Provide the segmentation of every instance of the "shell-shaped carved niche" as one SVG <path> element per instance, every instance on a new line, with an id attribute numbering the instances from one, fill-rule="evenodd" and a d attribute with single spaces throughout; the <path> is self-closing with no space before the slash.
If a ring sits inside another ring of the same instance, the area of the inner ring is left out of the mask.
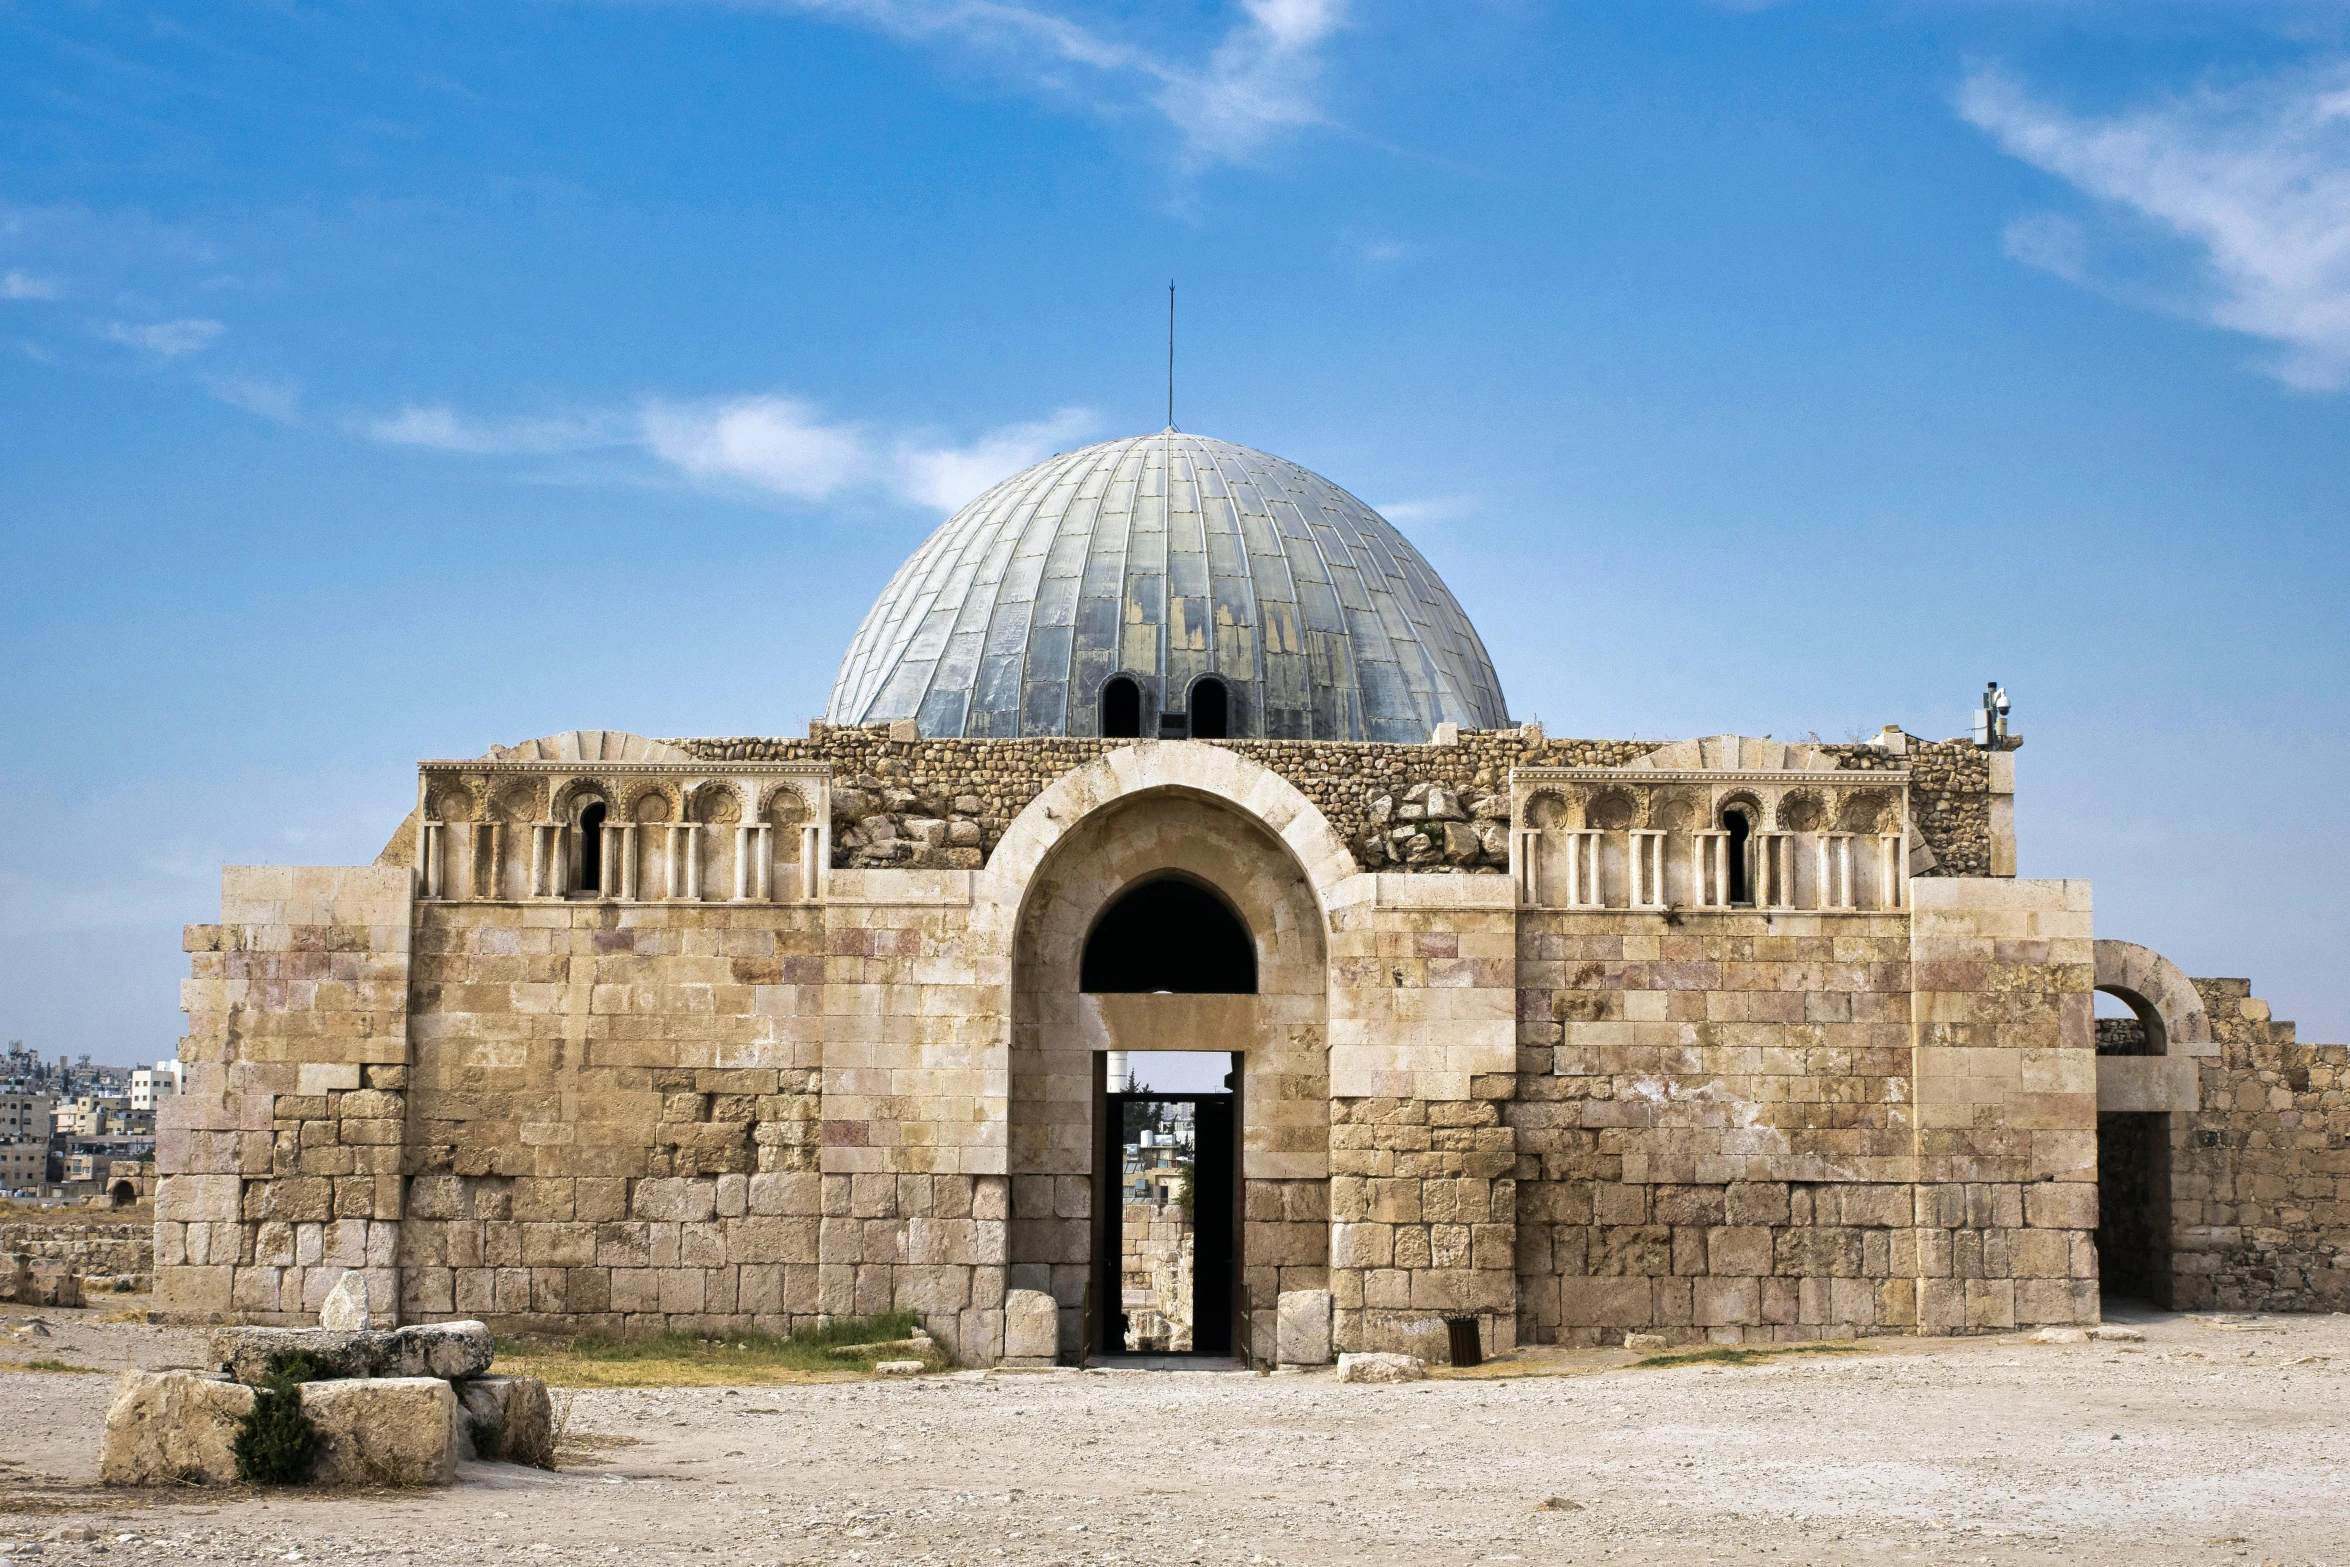
<path id="1" fill-rule="evenodd" d="M 796 827 L 808 820 L 810 813 L 807 802 L 796 787 L 784 783 L 769 792 L 761 813 L 762 820 L 779 827 Z"/>
<path id="2" fill-rule="evenodd" d="M 647 784 L 639 789 L 630 800 L 627 813 L 628 819 L 639 824 L 649 825 L 666 823 L 678 818 L 679 808 L 667 788 L 658 784 Z"/>
<path id="3" fill-rule="evenodd" d="M 1841 803 L 1838 819 L 1840 830 L 1865 835 L 1894 830 L 1898 820 L 1891 798 L 1884 791 L 1861 790 L 1848 793 Z"/>
<path id="4" fill-rule="evenodd" d="M 1618 831 L 1632 828 L 1638 820 L 1639 802 L 1631 790 L 1611 787 L 1598 790 L 1588 800 L 1585 811 L 1585 821 L 1589 827 L 1610 831 Z"/>
<path id="5" fill-rule="evenodd" d="M 538 819 L 544 799 L 544 784 L 536 779 L 513 779 L 505 783 L 497 792 L 492 805 L 493 814 L 497 819 L 510 823 L 532 822 Z"/>
<path id="6" fill-rule="evenodd" d="M 1789 792 L 1780 799 L 1778 813 L 1778 826 L 1784 830 L 1806 833 L 1820 831 L 1828 822 L 1827 808 L 1819 795 L 1807 790 Z"/>
<path id="7" fill-rule="evenodd" d="M 708 783 L 696 790 L 689 803 L 691 819 L 702 824 L 730 825 L 741 821 L 742 809 L 740 799 L 732 787 L 722 783 Z"/>
<path id="8" fill-rule="evenodd" d="M 1651 825 L 1670 831 L 1687 833 L 1705 827 L 1708 821 L 1706 806 L 1701 794 L 1693 789 L 1664 789 L 1656 792 L 1651 801 Z"/>
<path id="9" fill-rule="evenodd" d="M 1716 826 L 1725 829 L 1729 826 L 1728 818 L 1733 814 L 1743 814 L 1750 828 L 1761 828 L 1767 819 L 1758 796 L 1751 790 L 1737 789 L 1724 796 L 1717 807 Z"/>
<path id="10" fill-rule="evenodd" d="M 472 821 L 475 808 L 475 799 L 472 793 L 461 784 L 451 782 L 434 789 L 430 796 L 432 817 L 445 822 Z"/>
<path id="11" fill-rule="evenodd" d="M 1544 790 L 1528 798 L 1525 809 L 1526 822 L 1532 827 L 1542 829 L 1568 826 L 1570 819 L 1570 805 L 1561 793 L 1553 790 Z"/>

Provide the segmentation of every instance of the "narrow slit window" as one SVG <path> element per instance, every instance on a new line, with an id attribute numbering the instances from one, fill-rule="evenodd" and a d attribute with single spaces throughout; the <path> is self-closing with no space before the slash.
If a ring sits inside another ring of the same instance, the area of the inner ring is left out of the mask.
<path id="1" fill-rule="evenodd" d="M 1753 903 L 1748 862 L 1751 822 L 1746 812 L 1734 809 L 1724 813 L 1723 824 L 1728 834 L 1727 856 L 1729 884 L 1727 902 L 1734 906 Z"/>
<path id="2" fill-rule="evenodd" d="M 607 812 L 605 804 L 599 801 L 590 803 L 581 813 L 579 824 L 579 890 L 594 892 L 602 891 L 602 841 Z"/>

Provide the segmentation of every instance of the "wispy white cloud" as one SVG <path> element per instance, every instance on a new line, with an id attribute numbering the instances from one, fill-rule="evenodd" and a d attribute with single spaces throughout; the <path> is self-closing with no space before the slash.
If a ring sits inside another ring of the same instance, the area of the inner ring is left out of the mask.
<path id="1" fill-rule="evenodd" d="M 1152 104 L 1181 139 L 1183 163 L 1192 168 L 1250 160 L 1286 131 L 1328 123 L 1322 100 L 1323 48 L 1346 22 L 1350 0 L 1240 0 L 1239 13 L 1204 57 L 1187 60 L 1164 48 L 1150 47 L 1052 10 L 1000 0 L 713 0 L 736 8 L 791 12 L 862 26 L 929 47 L 955 50 L 1023 78 L 1032 88 L 1074 98 L 1105 114 L 1125 114 L 1138 100 Z"/>
<path id="2" fill-rule="evenodd" d="M 219 321 L 207 319 L 183 319 L 168 322 L 142 323 L 107 322 L 98 327 L 98 335 L 106 340 L 172 358 L 203 350 L 220 337 L 225 329 Z"/>
<path id="3" fill-rule="evenodd" d="M 32 301 L 53 300 L 61 297 L 62 287 L 57 281 L 29 274 L 20 270 L 11 269 L 0 273 L 0 299 Z"/>
<path id="4" fill-rule="evenodd" d="M 627 438 L 618 421 L 608 416 L 556 417 L 522 417 L 484 420 L 462 417 L 445 405 L 409 405 L 393 416 L 363 422 L 362 429 L 370 438 L 389 444 L 418 446 L 476 455 L 546 455 L 619 444 Z"/>
<path id="5" fill-rule="evenodd" d="M 281 424 L 293 425 L 301 421 L 301 389 L 297 383 L 237 377 L 214 377 L 204 383 L 214 397 L 225 403 Z"/>
<path id="6" fill-rule="evenodd" d="M 2011 154 L 2065 180 L 2099 204 L 2097 226 L 2045 213 L 2011 223 L 2004 238 L 2008 255 L 2075 283 L 2280 345 L 2271 372 L 2294 386 L 2328 391 L 2350 383 L 2350 61 L 2231 88 L 2207 89 L 2098 119 L 2047 106 L 1999 71 L 1981 70 L 1966 79 L 1959 110 Z M 2145 272 L 2147 232 L 2193 249 L 2188 269 Z"/>
<path id="7" fill-rule="evenodd" d="M 1097 427 L 1091 411 L 1067 406 L 1041 421 L 1004 426 L 967 445 L 942 447 L 901 440 L 896 451 L 895 484 L 900 494 L 913 502 L 948 512 L 985 491 L 988 487 L 1050 455 Z"/>
<path id="8" fill-rule="evenodd" d="M 598 411 L 560 416 L 469 417 L 441 404 L 410 405 L 390 416 L 360 421 L 353 427 L 374 441 L 480 456 L 547 456 L 601 449 L 633 449 L 678 476 L 720 490 L 815 502 L 861 486 L 877 487 L 916 505 L 948 510 L 1093 428 L 1095 419 L 1087 410 L 1065 407 L 1043 420 L 998 427 L 966 445 L 943 444 L 917 431 L 893 437 L 854 422 L 831 419 L 812 403 L 777 393 L 691 400 L 650 397 L 629 411 Z"/>
<path id="9" fill-rule="evenodd" d="M 794 499 L 819 500 L 855 482 L 867 474 L 872 459 L 863 435 L 854 426 L 826 423 L 812 406 L 792 398 L 768 395 L 695 403 L 648 402 L 643 409 L 641 427 L 644 444 L 657 457 L 692 478 L 742 484 Z"/>

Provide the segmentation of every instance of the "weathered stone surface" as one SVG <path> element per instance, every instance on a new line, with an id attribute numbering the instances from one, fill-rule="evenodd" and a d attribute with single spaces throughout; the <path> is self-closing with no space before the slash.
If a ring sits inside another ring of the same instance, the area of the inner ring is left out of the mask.
<path id="1" fill-rule="evenodd" d="M 303 1383 L 300 1389 L 303 1413 L 310 1419 L 321 1443 L 312 1483 L 324 1485 L 416 1487 L 451 1484 L 455 1476 L 458 1404 L 450 1385 L 436 1377 L 412 1376 Z"/>
<path id="2" fill-rule="evenodd" d="M 1332 1296 L 1328 1290 L 1284 1291 L 1277 1296 L 1276 1359 L 1283 1365 L 1319 1366 L 1330 1362 L 1332 1346 Z"/>
<path id="3" fill-rule="evenodd" d="M 925 1369 L 925 1363 L 919 1360 L 887 1360 L 876 1362 L 874 1369 L 877 1375 L 889 1377 L 919 1376 Z"/>
<path id="4" fill-rule="evenodd" d="M 1379 1352 L 1341 1354 L 1338 1358 L 1339 1381 L 1343 1383 L 1396 1383 L 1426 1380 L 1426 1362 L 1418 1356 Z"/>
<path id="5" fill-rule="evenodd" d="M 455 1385 L 461 1407 L 458 1419 L 458 1457 L 471 1461 L 484 1455 L 477 1451 L 476 1434 L 493 1425 L 497 1431 L 495 1460 L 540 1468 L 553 1468 L 554 1424 L 552 1400 L 544 1383 L 536 1378 L 481 1377 Z"/>
<path id="6" fill-rule="evenodd" d="M 1051 1294 L 1033 1290 L 1011 1290 L 1005 1297 L 1004 1362 L 1015 1365 L 1048 1365 L 1056 1362 L 1059 1348 L 1059 1305 Z"/>
<path id="7" fill-rule="evenodd" d="M 239 1382 L 256 1385 L 268 1381 L 272 1359 L 301 1350 L 342 1377 L 435 1378 L 452 1381 L 486 1374 L 494 1356 L 494 1342 L 488 1328 L 478 1321 L 418 1324 L 389 1331 L 333 1332 L 322 1329 L 242 1328 L 223 1330 L 213 1336 L 213 1351 L 220 1364 Z"/>
<path id="8" fill-rule="evenodd" d="M 328 1295 L 321 1308 L 319 1322 L 320 1329 L 339 1332 L 365 1332 L 372 1329 L 373 1323 L 368 1303 L 365 1277 L 356 1270 L 347 1270 Z"/>
<path id="9" fill-rule="evenodd" d="M 1651 1353 L 1665 1350 L 1670 1347 L 1670 1340 L 1665 1334 L 1657 1333 L 1626 1332 L 1623 1339 L 1623 1348 L 1638 1353 Z"/>
<path id="10" fill-rule="evenodd" d="M 107 1414 L 100 1449 L 100 1483 L 111 1486 L 230 1485 L 239 1479 L 232 1449 L 240 1421 L 252 1411 L 255 1396 L 252 1388 L 187 1371 L 127 1372 L 119 1379 L 117 1395 Z"/>

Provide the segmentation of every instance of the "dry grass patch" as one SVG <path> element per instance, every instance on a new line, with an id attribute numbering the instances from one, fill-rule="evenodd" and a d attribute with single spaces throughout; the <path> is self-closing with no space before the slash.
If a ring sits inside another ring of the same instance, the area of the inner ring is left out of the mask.
<path id="1" fill-rule="evenodd" d="M 102 1368 L 76 1365 L 52 1358 L 42 1358 L 26 1361 L 0 1361 L 0 1372 L 58 1373 L 69 1374 L 104 1374 Z"/>
<path id="2" fill-rule="evenodd" d="M 799 1384 L 869 1378 L 875 1360 L 921 1359 L 931 1371 L 945 1368 L 945 1357 L 934 1348 L 924 1353 L 904 1346 L 919 1325 L 912 1313 L 892 1313 L 868 1318 L 843 1319 L 784 1338 L 762 1334 L 741 1334 L 709 1339 L 675 1332 L 629 1340 L 588 1335 L 570 1339 L 533 1337 L 497 1340 L 496 1373 L 537 1377 L 552 1387 L 585 1388 Z"/>
<path id="3" fill-rule="evenodd" d="M 1819 1342 L 1781 1345 L 1720 1345 L 1665 1352 L 1647 1356 L 1633 1362 L 1633 1368 L 1664 1368 L 1689 1365 L 1749 1365 L 1779 1357 L 1799 1355 L 1840 1355 L 1866 1353 L 1863 1345 L 1847 1342 Z"/>

